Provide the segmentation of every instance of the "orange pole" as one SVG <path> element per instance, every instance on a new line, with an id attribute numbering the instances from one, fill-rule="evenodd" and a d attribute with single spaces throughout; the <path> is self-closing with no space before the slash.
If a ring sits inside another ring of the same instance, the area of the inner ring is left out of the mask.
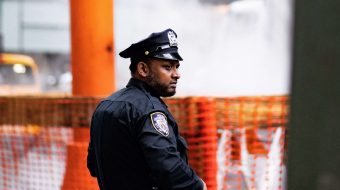
<path id="1" fill-rule="evenodd" d="M 113 0 L 70 0 L 71 20 L 71 59 L 73 79 L 72 83 L 73 87 L 72 91 L 73 95 L 88 96 L 105 96 L 111 94 L 115 89 L 114 73 L 113 34 Z"/>

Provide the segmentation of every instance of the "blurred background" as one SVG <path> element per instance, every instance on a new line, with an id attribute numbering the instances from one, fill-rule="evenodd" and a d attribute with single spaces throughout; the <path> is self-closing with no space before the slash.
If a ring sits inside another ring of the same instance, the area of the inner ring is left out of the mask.
<path id="1" fill-rule="evenodd" d="M 182 77 L 180 82 L 177 96 L 209 95 L 214 96 L 265 95 L 280 95 L 289 93 L 290 51 L 291 6 L 290 0 L 182 0 L 166 0 L 162 1 L 152 0 L 115 0 L 114 5 L 114 55 L 116 71 L 116 83 L 117 89 L 124 87 L 130 77 L 130 73 L 128 69 L 129 61 L 119 57 L 118 53 L 133 43 L 146 37 L 151 33 L 171 28 L 177 32 L 181 54 L 184 58 L 181 68 Z M 71 86 L 72 75 L 70 63 L 70 9 L 68 0 L 0 0 L 0 31 L 2 38 L 3 52 L 19 53 L 29 55 L 35 60 L 39 69 L 42 92 L 56 92 L 71 93 Z"/>
<path id="2" fill-rule="evenodd" d="M 186 138 L 189 148 L 189 164 L 207 184 L 209 190 L 336 190 L 340 189 L 340 119 L 339 114 L 340 98 L 340 25 L 338 21 L 340 10 L 340 1 L 334 0 L 161 0 L 0 0 L 0 189 L 9 190 L 27 189 L 51 190 L 98 189 L 97 181 L 88 174 L 86 160 L 90 123 L 93 111 L 100 100 L 110 93 L 125 86 L 130 77 L 129 60 L 119 58 L 118 53 L 133 43 L 146 37 L 151 33 L 171 28 L 178 34 L 179 50 L 184 59 L 180 68 L 181 75 L 176 96 L 164 99 L 179 124 L 181 133 Z"/>
<path id="3" fill-rule="evenodd" d="M 98 189 L 95 179 L 89 176 L 85 161 L 89 139 L 89 127 L 92 113 L 98 103 L 103 97 L 103 93 L 90 94 L 91 86 L 105 86 L 102 81 L 85 81 L 89 78 L 98 78 L 104 76 L 111 76 L 111 67 L 107 67 L 109 62 L 92 62 L 92 57 L 108 57 L 114 59 L 113 78 L 102 78 L 115 83 L 115 88 L 108 82 L 109 89 L 116 90 L 124 87 L 130 78 L 129 60 L 119 57 L 118 53 L 137 41 L 146 38 L 149 34 L 171 28 L 178 34 L 179 51 L 184 59 L 180 68 L 181 75 L 176 96 L 165 99 L 171 112 L 178 121 L 181 133 L 189 143 L 189 163 L 211 190 L 279 190 L 286 189 L 286 136 L 291 78 L 292 0 L 128 0 L 103 1 L 59 0 L 0 0 L 0 24 L 1 46 L 0 67 L 0 96 L 0 113 L 0 180 L 0 189 L 64 189 Z M 97 13 L 103 15 L 104 6 L 113 2 L 113 21 L 105 26 Z M 101 38 L 93 35 L 92 30 L 97 32 L 110 31 Z M 75 90 L 75 84 L 82 84 L 84 91 Z M 110 45 L 112 33 L 110 24 L 113 24 L 113 49 Z M 99 64 L 103 64 L 103 72 L 95 72 L 94 68 L 101 68 Z M 110 68 L 109 74 L 103 74 L 106 68 Z M 17 96 L 20 92 L 30 96 Z M 90 45 L 84 48 L 81 43 Z M 84 75 L 84 70 L 91 71 Z"/>

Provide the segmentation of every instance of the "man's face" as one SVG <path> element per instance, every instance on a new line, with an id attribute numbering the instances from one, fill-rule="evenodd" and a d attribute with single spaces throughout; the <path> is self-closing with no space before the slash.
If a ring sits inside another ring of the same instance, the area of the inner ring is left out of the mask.
<path id="1" fill-rule="evenodd" d="M 146 82 L 147 82 L 149 86 L 151 86 L 158 95 L 164 97 L 168 97 L 172 96 L 176 93 L 177 81 L 180 77 L 178 70 L 179 66 L 180 66 L 179 61 L 168 60 L 158 59 L 150 59 L 152 60 L 148 61 L 148 65 L 150 69 L 150 73 L 149 74 L 146 78 Z"/>

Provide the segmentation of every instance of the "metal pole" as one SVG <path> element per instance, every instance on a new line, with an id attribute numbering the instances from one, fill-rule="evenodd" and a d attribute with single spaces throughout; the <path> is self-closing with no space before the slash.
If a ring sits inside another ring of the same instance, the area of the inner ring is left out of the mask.
<path id="1" fill-rule="evenodd" d="M 113 34 L 113 0 L 70 0 L 71 20 L 71 59 L 73 79 L 73 95 L 88 96 L 105 96 L 110 94 L 115 88 L 114 73 Z"/>

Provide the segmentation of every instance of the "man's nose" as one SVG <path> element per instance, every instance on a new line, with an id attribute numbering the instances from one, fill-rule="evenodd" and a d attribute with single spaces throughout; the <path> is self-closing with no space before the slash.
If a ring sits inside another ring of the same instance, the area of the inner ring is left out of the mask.
<path id="1" fill-rule="evenodd" d="M 178 69 L 174 69 L 173 74 L 172 72 L 172 77 L 179 79 L 181 77 L 179 72 Z"/>

